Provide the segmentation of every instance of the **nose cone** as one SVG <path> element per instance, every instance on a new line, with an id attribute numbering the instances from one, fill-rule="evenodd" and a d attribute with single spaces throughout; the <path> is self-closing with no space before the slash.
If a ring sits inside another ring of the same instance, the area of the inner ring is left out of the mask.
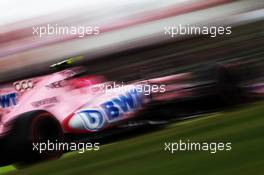
<path id="1" fill-rule="evenodd" d="M 69 126 L 74 129 L 78 129 L 85 130 L 86 129 L 84 125 L 84 123 L 80 115 L 76 115 L 76 114 L 70 119 L 69 124 Z"/>
<path id="2" fill-rule="evenodd" d="M 69 124 L 70 127 L 75 129 L 79 129 L 91 131 L 96 131 L 102 128 L 105 122 L 103 116 L 100 111 L 96 110 L 82 110 L 78 112 L 70 119 Z"/>

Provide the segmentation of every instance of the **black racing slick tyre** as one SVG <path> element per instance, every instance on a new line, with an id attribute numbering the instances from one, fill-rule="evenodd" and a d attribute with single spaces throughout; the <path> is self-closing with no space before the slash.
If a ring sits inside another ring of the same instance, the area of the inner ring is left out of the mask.
<path id="1" fill-rule="evenodd" d="M 6 145 L 6 149 L 5 154 L 10 163 L 17 163 L 23 165 L 35 163 L 41 161 L 59 158 L 63 154 L 63 150 L 57 150 L 54 148 L 50 149 L 46 148 L 48 143 L 58 143 L 63 142 L 63 138 L 64 138 L 62 129 L 60 124 L 54 116 L 49 113 L 45 111 L 34 111 L 26 113 L 21 115 L 16 119 L 12 125 L 12 128 L 7 140 Z M 40 144 L 44 145 L 43 149 L 40 153 Z"/>
<path id="2" fill-rule="evenodd" d="M 241 78 L 239 72 L 239 68 L 238 66 L 234 66 L 222 65 L 223 66 L 219 66 L 217 72 L 217 88 L 216 88 L 218 92 L 217 93 L 220 98 L 221 101 L 226 105 L 234 105 L 240 103 L 242 98 L 242 90 L 240 86 L 239 85 L 241 82 Z"/>

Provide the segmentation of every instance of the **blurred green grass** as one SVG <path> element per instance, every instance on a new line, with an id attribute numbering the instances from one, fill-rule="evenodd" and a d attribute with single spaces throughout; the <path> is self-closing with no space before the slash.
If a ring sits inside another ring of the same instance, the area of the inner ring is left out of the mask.
<path id="1" fill-rule="evenodd" d="M 1 174 L 11 171 L 16 169 L 14 167 L 10 165 L 11 166 L 7 166 L 0 168 L 0 174 Z"/>
<path id="2" fill-rule="evenodd" d="M 174 174 L 219 175 L 233 175 L 237 174 L 244 175 L 253 174 L 255 175 L 264 174 L 264 103 L 258 103 L 247 107 L 239 108 L 224 112 L 209 115 L 168 125 L 163 129 L 128 139 L 101 146 L 100 151 L 90 152 L 86 152 L 82 154 L 75 152 L 68 153 L 61 159 L 36 165 L 23 169 L 10 171 L 5 175 L 11 175 L 15 174 L 22 175 L 28 175 L 32 174 L 43 175 L 84 175 L 82 174 L 97 175 L 135 175 L 146 174 L 159 175 L 163 174 L 170 175 Z M 178 152 L 171 154 L 164 150 L 164 142 L 176 142 L 180 140 L 187 141 L 188 139 L 192 142 L 232 142 L 232 150 L 228 152 L 220 151 L 214 154 L 209 152 L 193 151 Z"/>

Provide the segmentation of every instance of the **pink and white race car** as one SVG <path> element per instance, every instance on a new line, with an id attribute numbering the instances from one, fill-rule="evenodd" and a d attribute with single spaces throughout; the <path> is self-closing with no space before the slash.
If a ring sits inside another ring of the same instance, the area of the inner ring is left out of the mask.
<path id="1" fill-rule="evenodd" d="M 43 76 L 19 81 L 0 86 L 0 148 L 1 165 L 9 164 L 15 161 L 31 161 L 47 159 L 58 157 L 63 153 L 59 151 L 50 151 L 40 154 L 32 150 L 32 144 L 38 142 L 44 142 L 48 140 L 58 142 L 63 141 L 66 134 L 72 134 L 93 133 L 102 131 L 116 126 L 123 122 L 136 117 L 139 112 L 143 110 L 145 105 L 155 100 L 170 100 L 186 94 L 180 90 L 184 88 L 170 84 L 167 88 L 165 82 L 175 82 L 179 79 L 182 79 L 189 75 L 183 74 L 148 80 L 124 85 L 118 85 L 114 82 L 108 82 L 101 76 L 89 76 L 77 77 L 78 73 L 81 72 L 81 68 L 73 68 Z"/>

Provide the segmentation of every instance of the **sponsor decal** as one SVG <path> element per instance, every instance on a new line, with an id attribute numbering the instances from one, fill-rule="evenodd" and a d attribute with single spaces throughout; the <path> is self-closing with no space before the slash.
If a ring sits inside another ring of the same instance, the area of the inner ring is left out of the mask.
<path id="1" fill-rule="evenodd" d="M 52 89 L 61 88 L 65 86 L 64 80 L 59 81 L 55 82 L 54 82 L 50 84 L 46 85 L 47 90 L 48 89 Z"/>
<path id="2" fill-rule="evenodd" d="M 6 108 L 11 106 L 15 106 L 17 103 L 17 94 L 15 93 L 12 93 L 8 94 L 0 95 L 0 105 L 2 108 Z"/>
<path id="3" fill-rule="evenodd" d="M 100 109 L 96 110 L 92 110 L 84 109 L 86 110 L 81 110 L 76 114 L 81 117 L 82 122 L 88 130 L 96 131 L 103 127 L 103 126 L 105 122 L 105 118 L 110 122 L 113 122 L 122 119 L 123 115 L 127 113 L 132 112 L 141 107 L 143 102 L 143 93 L 136 91 L 138 90 L 134 90 L 125 93 L 104 103 L 100 105 Z M 103 116 L 105 116 L 106 113 L 106 117 Z"/>
<path id="4" fill-rule="evenodd" d="M 57 97 L 50 97 L 52 98 L 48 98 L 33 102 L 30 104 L 34 107 L 37 108 L 41 106 L 50 105 L 54 105 L 52 104 L 58 103 L 58 101 Z"/>
<path id="5" fill-rule="evenodd" d="M 16 91 L 23 91 L 32 89 L 34 86 L 33 82 L 30 78 L 29 80 L 24 80 L 16 82 L 13 83 L 13 85 Z"/>
<path id="6" fill-rule="evenodd" d="M 101 106 L 104 111 L 107 115 L 107 117 L 110 122 L 113 121 L 118 120 L 126 113 L 131 112 L 137 109 L 142 106 L 143 100 L 143 94 L 135 89 L 133 90 L 128 92 L 118 97 L 104 103 Z"/>
<path id="7" fill-rule="evenodd" d="M 99 130 L 103 126 L 104 122 L 104 118 L 102 114 L 99 111 L 95 110 L 82 110 L 78 112 L 77 115 L 79 115 L 83 123 L 88 130 L 95 131 Z"/>

